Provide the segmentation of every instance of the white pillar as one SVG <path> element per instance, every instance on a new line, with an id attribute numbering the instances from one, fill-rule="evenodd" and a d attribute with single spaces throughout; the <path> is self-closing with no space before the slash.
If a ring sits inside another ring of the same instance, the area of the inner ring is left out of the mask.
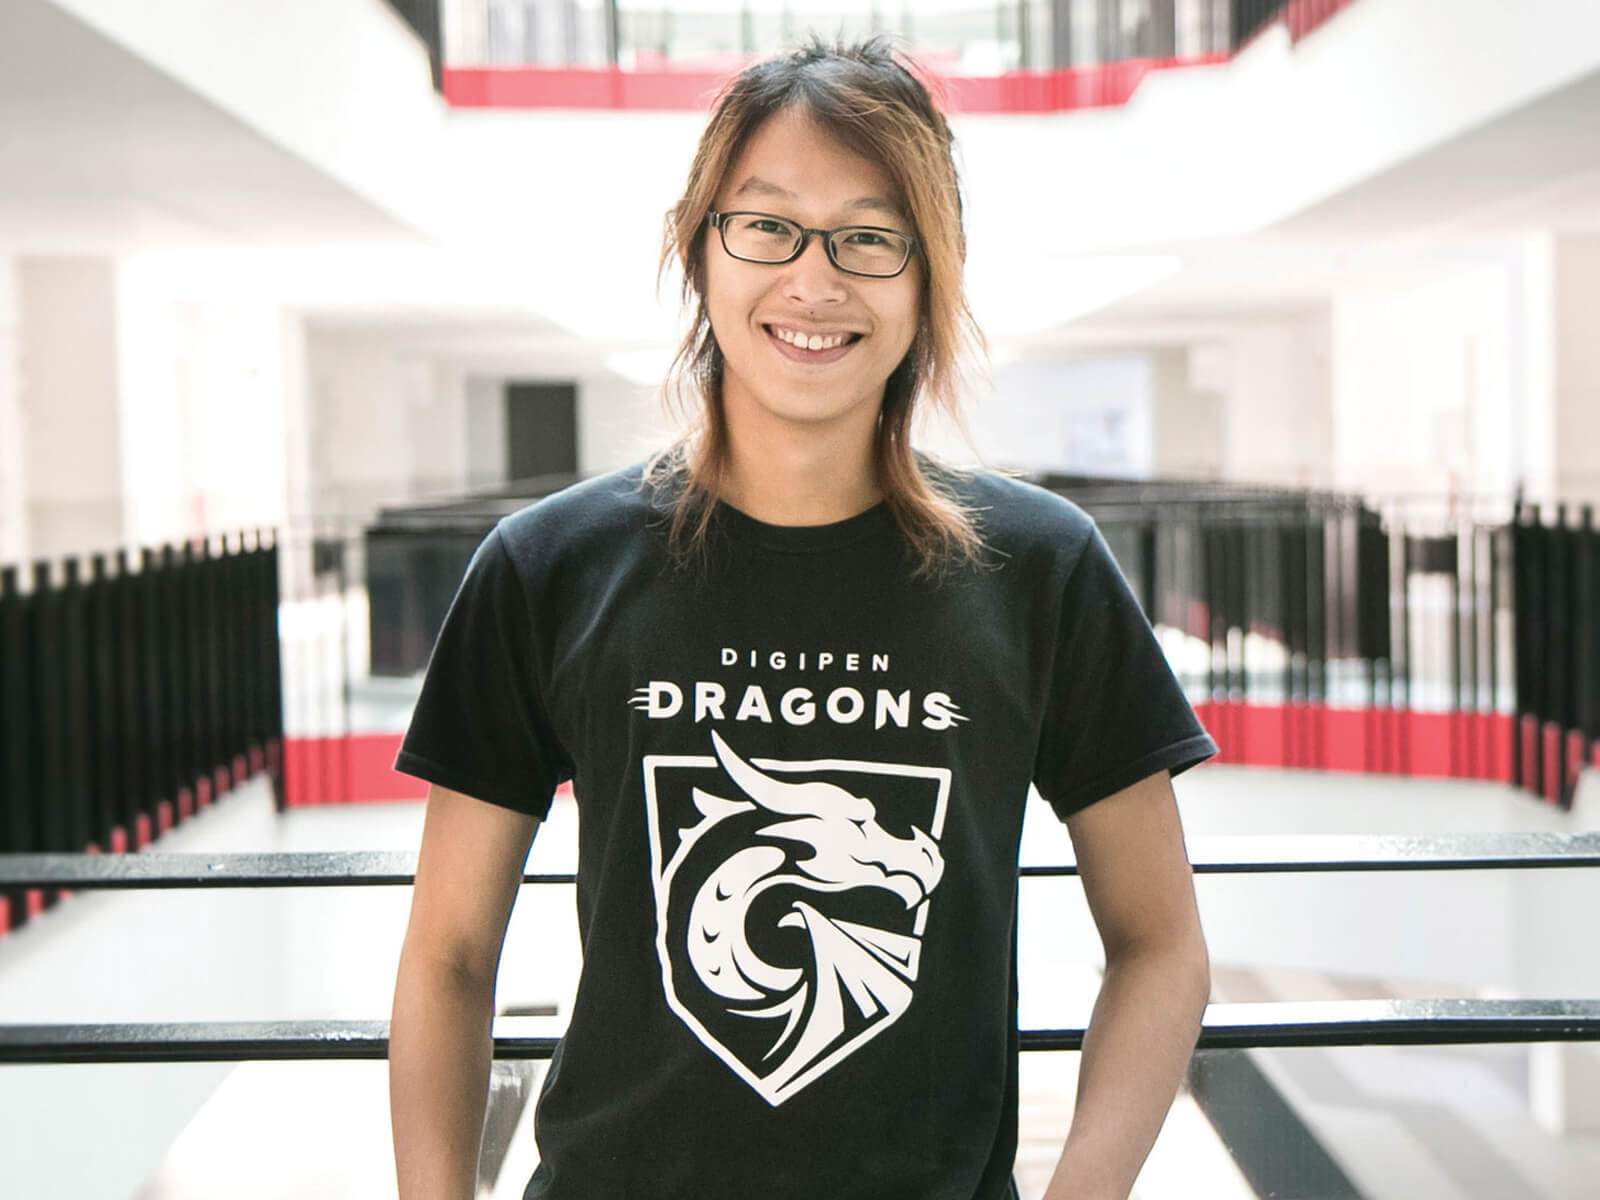
<path id="1" fill-rule="evenodd" d="M 1596 313 L 1600 311 L 1600 234 L 1560 235 L 1553 242 L 1553 381 L 1554 482 L 1556 499 L 1600 505 L 1600 337 L 1596 337 Z"/>
<path id="2" fill-rule="evenodd" d="M 1214 480 L 1222 476 L 1225 408 L 1221 382 L 1205 372 L 1215 371 L 1217 354 L 1213 348 L 1160 347 L 1150 351 L 1152 411 L 1152 475 L 1159 479 Z"/>
<path id="3" fill-rule="evenodd" d="M 1519 479 L 1534 487 L 1548 475 L 1537 451 L 1549 441 L 1541 431 L 1545 410 L 1534 331 L 1546 322 L 1539 305 L 1538 256 L 1535 247 L 1526 253 L 1490 253 L 1477 262 L 1418 278 L 1342 291 L 1334 297 L 1331 338 L 1335 482 L 1338 487 L 1384 496 L 1508 495 Z"/>
<path id="4" fill-rule="evenodd" d="M 29 554 L 26 511 L 26 485 L 21 398 L 19 339 L 20 300 L 16 259 L 0 252 L 0 564 L 16 564 L 25 561 Z"/>
<path id="5" fill-rule="evenodd" d="M 1538 269 L 1532 274 L 1541 289 L 1529 302 L 1544 318 L 1533 326 L 1541 341 L 1531 352 L 1541 361 L 1540 381 L 1546 390 L 1541 399 L 1546 415 L 1539 430 L 1548 439 L 1534 449 L 1540 461 L 1547 463 L 1549 490 L 1534 497 L 1600 505 L 1600 338 L 1596 338 L 1594 313 L 1600 302 L 1600 235 L 1555 235 L 1539 240 L 1533 251 Z M 1552 1134 L 1600 1134 L 1600 1047 L 1584 1043 L 1539 1044 L 1531 1048 L 1529 1090 L 1534 1117 Z M 1557 878 L 1539 881 L 1544 911 L 1580 911 L 1589 899 L 1582 880 Z M 1546 938 L 1534 927 L 1524 939 L 1553 962 L 1572 952 L 1573 943 L 1552 930 Z M 1600 786 L 1592 776 L 1586 779 L 1577 803 L 1593 805 L 1600 799 Z M 1561 994 L 1539 991 L 1541 979 L 1524 980 L 1528 994 Z M 1530 874 L 1565 877 L 1578 872 L 1534 872 Z"/>
<path id="6" fill-rule="evenodd" d="M 29 553 L 36 557 L 58 557 L 114 548 L 123 544 L 123 498 L 116 344 L 115 264 L 110 260 L 85 258 L 23 258 L 18 271 L 22 434 L 25 458 Z"/>
<path id="7" fill-rule="evenodd" d="M 1254 482 L 1293 487 L 1326 487 L 1331 481 L 1334 457 L 1332 400 L 1329 359 L 1329 317 L 1321 311 L 1302 316 L 1240 323 L 1226 339 L 1225 363 L 1208 368 L 1210 373 L 1225 373 L 1225 397 L 1222 421 L 1221 462 L 1222 478 L 1238 482 Z"/>

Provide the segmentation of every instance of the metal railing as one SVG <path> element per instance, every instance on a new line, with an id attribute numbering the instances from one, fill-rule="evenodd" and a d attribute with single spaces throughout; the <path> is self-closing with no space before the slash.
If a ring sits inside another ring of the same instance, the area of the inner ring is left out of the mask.
<path id="1" fill-rule="evenodd" d="M 282 704 L 278 633 L 278 553 L 271 535 L 252 532 L 35 565 L 26 579 L 15 566 L 0 568 L 0 852 L 114 852 L 141 848 L 251 775 L 266 771 L 277 785 L 282 753 Z M 19 924 L 52 902 L 49 896 L 0 889 L 0 930 Z"/>
<path id="2" fill-rule="evenodd" d="M 451 66 L 558 66 L 619 67 L 624 70 L 734 69 L 747 60 L 792 47 L 809 34 L 850 39 L 888 33 L 926 65 L 945 74 L 979 76 L 1017 72 L 1058 71 L 1136 61 L 1204 60 L 1232 53 L 1273 21 L 1284 20 L 1298 39 L 1352 0 L 1009 0 L 987 3 L 876 3 L 855 7 L 838 3 L 774 2 L 643 4 L 627 0 L 445 0 L 445 58 Z"/>
<path id="3" fill-rule="evenodd" d="M 1484 999 L 1442 998 L 1219 1004 L 1207 1008 L 1198 1050 L 1305 1046 L 1463 1044 L 1600 1040 L 1600 999 Z M 387 1052 L 387 1022 L 335 1019 L 246 1022 L 35 1024 L 0 1026 L 0 1064 L 176 1062 L 384 1058 Z M 1190 854 L 1196 875 L 1276 873 L 1594 868 L 1600 865 L 1600 833 L 1572 834 L 1463 834 L 1410 837 L 1322 836 L 1193 839 Z M 325 852 L 321 853 L 117 856 L 0 854 L 0 889 L 94 889 L 409 886 L 414 880 L 416 855 L 396 852 Z M 503 1059 L 550 1058 L 560 1038 L 560 1025 L 549 1018 L 501 1017 L 494 1024 L 494 1056 Z M 1022 1030 L 1020 1048 L 1030 1051 L 1081 1050 L 1082 1026 Z M 1075 876 L 1075 864 L 1022 867 L 1022 878 Z M 566 873 L 526 873 L 525 885 L 572 885 L 575 876 Z"/>

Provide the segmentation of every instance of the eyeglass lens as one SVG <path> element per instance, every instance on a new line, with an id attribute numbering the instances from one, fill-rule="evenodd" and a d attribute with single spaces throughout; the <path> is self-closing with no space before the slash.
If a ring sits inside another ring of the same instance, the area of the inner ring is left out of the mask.
<path id="1" fill-rule="evenodd" d="M 756 262 L 775 263 L 786 261 L 793 256 L 803 234 L 801 226 L 784 218 L 757 213 L 733 213 L 726 216 L 720 224 L 726 250 L 736 257 Z M 833 260 L 841 269 L 866 275 L 894 275 L 904 266 L 910 247 L 909 239 L 895 232 L 861 227 L 848 227 L 832 231 L 828 236 Z"/>

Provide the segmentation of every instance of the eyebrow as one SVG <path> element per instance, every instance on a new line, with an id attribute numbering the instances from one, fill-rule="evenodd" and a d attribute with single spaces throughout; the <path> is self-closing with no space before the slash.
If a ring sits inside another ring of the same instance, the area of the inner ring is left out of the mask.
<path id="1" fill-rule="evenodd" d="M 756 176 L 751 176 L 735 191 L 734 196 L 757 195 L 792 201 L 799 199 L 796 195 L 776 184 Z M 876 196 L 865 196 L 850 201 L 843 207 L 849 211 L 868 210 L 879 211 L 901 217 L 905 216 L 899 205 L 887 198 Z"/>

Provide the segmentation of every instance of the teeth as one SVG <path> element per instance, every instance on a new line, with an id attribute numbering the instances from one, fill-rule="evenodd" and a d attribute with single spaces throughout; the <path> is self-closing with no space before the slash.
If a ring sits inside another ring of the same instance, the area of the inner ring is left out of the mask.
<path id="1" fill-rule="evenodd" d="M 814 351 L 834 348 L 844 343 L 848 336 L 844 334 L 824 336 L 820 335 L 808 335 L 785 329 L 774 327 L 773 331 L 782 340 L 799 348 Z"/>

